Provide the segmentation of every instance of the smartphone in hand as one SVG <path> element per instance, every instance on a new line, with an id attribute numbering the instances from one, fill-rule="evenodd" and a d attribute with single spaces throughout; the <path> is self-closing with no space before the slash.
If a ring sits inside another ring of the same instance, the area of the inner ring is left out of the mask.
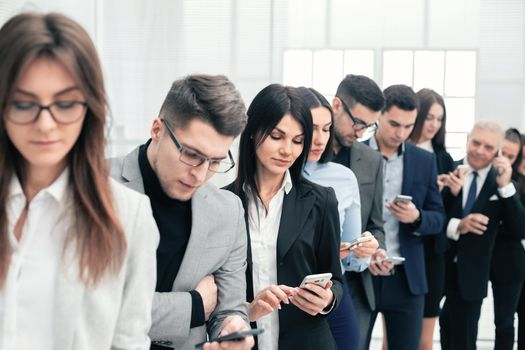
<path id="1" fill-rule="evenodd" d="M 404 257 L 396 256 L 391 256 L 393 257 L 388 257 L 382 261 L 390 262 L 394 264 L 400 264 L 405 262 L 405 258 Z"/>
<path id="2" fill-rule="evenodd" d="M 205 342 L 199 343 L 195 345 L 195 348 L 201 348 L 205 345 L 204 344 L 213 342 L 234 341 L 240 341 L 244 340 L 247 336 L 256 336 L 264 332 L 264 329 L 257 328 L 259 329 L 252 329 L 235 332 L 222 336 L 216 338 L 212 338 Z"/>
<path id="3" fill-rule="evenodd" d="M 408 203 L 412 201 L 412 196 L 408 195 L 403 195 L 399 194 L 395 197 L 394 202 L 395 203 L 401 202 L 405 203 Z"/>
<path id="4" fill-rule="evenodd" d="M 362 236 L 355 239 L 349 242 L 342 242 L 343 246 L 339 249 L 342 250 L 340 251 L 350 249 L 356 246 L 361 243 L 367 242 L 372 240 L 375 238 L 371 235 L 369 236 Z"/>
<path id="5" fill-rule="evenodd" d="M 319 274 L 306 275 L 300 285 L 300 288 L 305 288 L 307 283 L 308 284 L 315 284 L 323 288 L 325 288 L 332 277 L 332 273 L 323 273 Z"/>

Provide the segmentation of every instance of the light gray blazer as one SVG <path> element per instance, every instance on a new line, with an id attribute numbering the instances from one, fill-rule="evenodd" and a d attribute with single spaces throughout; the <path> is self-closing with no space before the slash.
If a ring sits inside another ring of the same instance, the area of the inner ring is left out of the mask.
<path id="1" fill-rule="evenodd" d="M 86 287 L 79 278 L 79 265 L 75 253 L 75 244 L 70 244 L 64 255 L 64 267 L 57 280 L 55 310 L 55 349 L 77 350 L 110 349 L 145 350 L 150 348 L 149 330 L 151 323 L 151 310 L 156 278 L 156 251 L 159 240 L 158 230 L 152 215 L 150 203 L 148 198 L 128 189 L 112 179 L 110 183 L 118 216 L 125 232 L 127 243 L 127 251 L 123 265 L 118 274 L 105 276 L 96 287 Z"/>
<path id="2" fill-rule="evenodd" d="M 219 189 L 210 184 L 203 184 L 192 197 L 192 227 L 189 241 L 178 273 L 173 285 L 172 292 L 164 293 L 155 292 L 152 315 L 151 339 L 156 343 L 178 349 L 195 349 L 195 344 L 206 340 L 206 332 L 212 337 L 218 336 L 223 321 L 227 316 L 238 314 L 248 322 L 246 304 L 246 281 L 245 277 L 247 246 L 247 238 L 243 208 L 239 198 L 228 191 Z M 208 274 L 213 274 L 218 288 L 218 303 L 206 326 L 190 328 L 192 304 L 189 291 L 194 289 L 200 280 Z M 138 160 L 139 151 L 138 147 L 123 158 L 111 159 L 111 171 L 113 177 L 132 189 L 144 194 L 144 186 Z"/>

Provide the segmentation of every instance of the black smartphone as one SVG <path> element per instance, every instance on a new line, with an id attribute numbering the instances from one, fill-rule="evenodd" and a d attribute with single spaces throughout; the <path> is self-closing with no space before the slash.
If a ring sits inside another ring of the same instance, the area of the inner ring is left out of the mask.
<path id="1" fill-rule="evenodd" d="M 227 335 L 218 337 L 216 338 L 209 339 L 208 341 L 200 343 L 195 345 L 195 348 L 202 348 L 206 343 L 210 342 L 235 341 L 240 341 L 244 340 L 245 337 L 252 335 L 252 336 L 256 336 L 264 332 L 264 329 L 258 328 L 260 329 L 253 329 L 236 332 L 231 333 Z"/>

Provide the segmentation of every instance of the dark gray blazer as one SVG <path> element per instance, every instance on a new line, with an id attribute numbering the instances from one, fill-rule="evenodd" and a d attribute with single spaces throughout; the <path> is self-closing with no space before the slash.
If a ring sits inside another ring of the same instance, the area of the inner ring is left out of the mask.
<path id="1" fill-rule="evenodd" d="M 210 184 L 203 184 L 192 197 L 192 227 L 190 237 L 183 260 L 173 286 L 172 293 L 155 293 L 153 301 L 152 324 L 149 335 L 153 342 L 178 349 L 193 350 L 195 344 L 205 341 L 207 331 L 211 338 L 218 336 L 224 319 L 231 315 L 239 315 L 248 322 L 246 303 L 246 282 L 245 278 L 247 246 L 247 237 L 244 219 L 244 212 L 240 199 L 229 191 L 221 190 Z M 200 280 L 208 274 L 213 274 L 218 288 L 218 302 L 215 310 L 206 324 L 200 327 L 190 328 L 192 308 L 190 290 L 194 289 Z M 126 186 L 144 194 L 144 186 L 138 160 L 139 147 L 124 157 L 111 160 L 111 175 Z"/>
<path id="2" fill-rule="evenodd" d="M 356 142 L 349 148 L 342 148 L 333 161 L 349 168 L 353 171 L 357 179 L 359 187 L 361 203 L 362 229 L 371 232 L 378 241 L 381 248 L 385 249 L 385 234 L 383 228 L 383 182 L 382 159 L 381 154 L 363 143 Z M 375 300 L 373 286 L 371 276 L 367 269 L 358 275 L 360 275 L 370 308 L 375 310 Z"/>

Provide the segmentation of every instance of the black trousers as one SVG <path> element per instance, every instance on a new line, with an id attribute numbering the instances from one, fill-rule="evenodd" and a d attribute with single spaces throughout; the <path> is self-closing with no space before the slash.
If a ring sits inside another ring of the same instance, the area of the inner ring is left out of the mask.
<path id="1" fill-rule="evenodd" d="M 457 270 L 455 266 L 446 282 L 451 284 L 446 286 L 446 298 L 439 320 L 440 327 L 441 345 L 442 350 L 475 350 L 478 330 L 478 324 L 481 310 L 482 300 L 476 301 L 468 301 L 463 299 L 459 292 Z"/>
<path id="2" fill-rule="evenodd" d="M 385 320 L 387 336 L 388 350 L 418 350 L 421 335 L 424 303 L 424 295 L 414 295 L 410 292 L 406 275 L 403 266 L 396 266 L 394 275 L 386 276 L 374 277 L 374 284 L 377 307 L 372 314 L 369 329 L 367 336 L 367 348 L 369 348 L 370 340 L 373 326 L 379 312 L 383 314 Z"/>
<path id="3" fill-rule="evenodd" d="M 494 320 L 496 331 L 494 350 L 512 350 L 514 345 L 514 316 L 516 312 L 522 287 L 522 280 L 518 283 L 510 284 L 492 284 L 494 303 Z"/>

